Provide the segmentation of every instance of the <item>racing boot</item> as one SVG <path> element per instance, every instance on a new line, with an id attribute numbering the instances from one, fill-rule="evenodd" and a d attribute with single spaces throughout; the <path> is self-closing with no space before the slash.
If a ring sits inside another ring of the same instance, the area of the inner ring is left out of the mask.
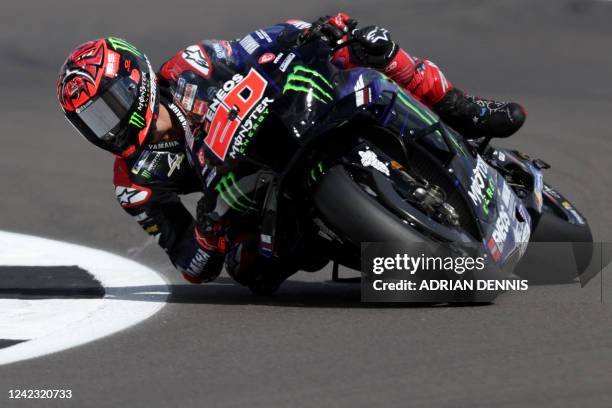
<path id="1" fill-rule="evenodd" d="M 501 102 L 468 95 L 455 88 L 448 91 L 438 103 L 433 106 L 433 110 L 440 116 L 443 121 L 468 139 L 474 139 L 486 136 L 500 138 L 511 136 L 522 126 L 526 118 L 526 110 L 520 105 L 513 102 Z"/>

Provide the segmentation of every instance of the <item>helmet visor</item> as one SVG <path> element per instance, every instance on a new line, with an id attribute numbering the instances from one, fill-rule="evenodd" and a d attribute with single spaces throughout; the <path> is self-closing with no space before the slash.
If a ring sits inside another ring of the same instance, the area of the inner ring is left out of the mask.
<path id="1" fill-rule="evenodd" d="M 105 148 L 116 151 L 124 149 L 129 143 L 127 135 L 128 133 L 124 127 L 127 127 L 126 119 L 137 98 L 137 85 L 128 77 L 115 82 L 111 87 L 83 109 L 76 112 L 76 117 L 72 116 L 71 121 L 83 135 L 92 142 Z"/>

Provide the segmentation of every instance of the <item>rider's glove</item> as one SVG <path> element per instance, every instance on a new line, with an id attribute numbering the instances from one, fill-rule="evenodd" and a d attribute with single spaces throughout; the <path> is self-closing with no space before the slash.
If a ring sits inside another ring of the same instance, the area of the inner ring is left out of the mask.
<path id="1" fill-rule="evenodd" d="M 185 279 L 192 283 L 200 283 L 214 280 L 219 274 L 223 266 L 227 246 L 220 223 L 211 222 L 205 211 L 206 207 L 205 199 L 201 199 L 198 203 L 196 224 L 194 228 L 194 235 L 197 246 L 191 257 L 182 265 L 177 265 L 181 271 Z"/>
<path id="2" fill-rule="evenodd" d="M 311 27 L 304 31 L 304 32 L 300 37 L 300 44 L 318 39 L 322 40 L 332 47 L 337 45 L 347 38 L 346 37 L 357 25 L 357 21 L 351 18 L 347 15 L 343 13 L 339 13 L 335 16 L 324 16 L 312 23 Z"/>
<path id="3" fill-rule="evenodd" d="M 391 62 L 399 50 L 399 48 L 391 39 L 390 33 L 387 29 L 376 26 L 371 26 L 360 29 L 353 30 L 351 34 L 352 39 L 349 47 L 350 59 L 353 64 L 378 68 L 383 68 Z"/>
<path id="4" fill-rule="evenodd" d="M 207 202 L 204 196 L 198 202 L 196 212 L 196 224 L 195 231 L 196 237 L 201 248 L 212 251 L 217 251 L 223 254 L 226 252 L 226 245 L 222 223 L 211 219 L 207 210 Z"/>
<path id="5" fill-rule="evenodd" d="M 327 21 L 327 23 L 341 31 L 347 33 L 355 29 L 358 24 L 357 20 L 353 19 L 345 13 L 339 13 L 334 16 L 328 16 L 324 17 Z"/>

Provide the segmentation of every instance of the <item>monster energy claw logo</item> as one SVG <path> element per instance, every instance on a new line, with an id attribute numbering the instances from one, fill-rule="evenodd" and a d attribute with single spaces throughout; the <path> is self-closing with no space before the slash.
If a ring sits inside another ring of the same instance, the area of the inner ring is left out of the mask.
<path id="1" fill-rule="evenodd" d="M 334 99 L 330 93 L 333 89 L 332 84 L 318 72 L 300 65 L 296 65 L 293 69 L 292 73 L 287 77 L 287 81 L 283 89 L 283 94 L 288 91 L 303 92 L 313 96 L 312 97 L 321 102 L 326 104 Z"/>
<path id="2" fill-rule="evenodd" d="M 254 209 L 252 205 L 256 203 L 246 195 L 237 185 L 234 173 L 232 171 L 227 175 L 222 177 L 218 184 L 215 186 L 215 190 L 219 193 L 221 199 L 231 208 L 240 212 L 246 212 Z"/>
<path id="3" fill-rule="evenodd" d="M 145 120 L 139 113 L 135 112 L 133 112 L 129 120 L 129 124 L 136 127 L 141 129 L 145 127 Z"/>
<path id="4" fill-rule="evenodd" d="M 131 53 L 137 56 L 138 57 L 143 57 L 142 53 L 137 50 L 135 46 L 128 42 L 122 39 L 115 37 L 108 37 L 108 41 L 112 46 L 115 50 L 123 50 Z"/>

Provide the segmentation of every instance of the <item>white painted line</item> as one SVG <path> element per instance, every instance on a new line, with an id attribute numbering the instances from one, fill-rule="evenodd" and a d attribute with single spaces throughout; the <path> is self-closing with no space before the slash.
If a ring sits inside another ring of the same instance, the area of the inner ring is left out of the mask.
<path id="1" fill-rule="evenodd" d="M 79 299 L 0 299 L 0 338 L 7 340 L 24 340 L 42 337 L 58 329 L 86 318 L 102 305 L 103 298 L 84 299 Z"/>
<path id="2" fill-rule="evenodd" d="M 114 254 L 78 245 L 20 234 L 0 231 L 0 266 L 58 266 L 77 265 L 92 274 L 105 287 L 106 295 L 100 299 L 46 299 L 34 300 L 0 299 L 0 339 L 23 339 L 25 334 L 29 340 L 0 350 L 0 365 L 33 358 L 75 347 L 118 332 L 134 325 L 152 316 L 162 308 L 169 292 L 166 282 L 160 274 L 145 266 Z"/>

